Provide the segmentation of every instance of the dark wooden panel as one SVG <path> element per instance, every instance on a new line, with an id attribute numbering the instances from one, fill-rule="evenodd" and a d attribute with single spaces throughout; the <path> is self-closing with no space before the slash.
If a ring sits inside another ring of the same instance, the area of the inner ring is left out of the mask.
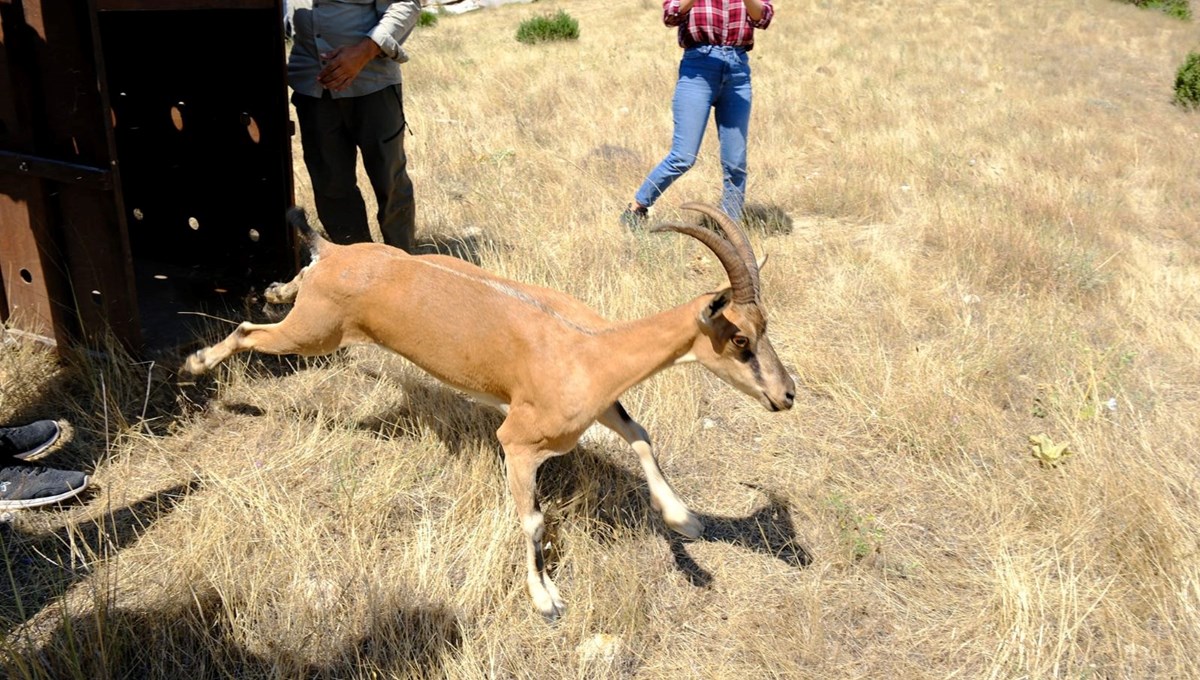
<path id="1" fill-rule="evenodd" d="M 217 2 L 210 0 L 0 0 L 0 284 L 0 314 L 30 317 L 26 328 L 49 333 L 60 340 L 112 331 L 130 347 L 173 344 L 188 339 L 179 313 L 242 309 L 248 296 L 271 281 L 291 276 L 297 263 L 294 237 L 283 219 L 293 197 L 280 0 Z M 215 35 L 238 50 L 180 49 L 180 45 L 203 45 Z"/>
<path id="2" fill-rule="evenodd" d="M 34 177 L 0 172 L 0 284 L 5 290 L 4 319 L 20 329 L 61 342 L 69 338 L 73 316 L 61 303 L 68 289 L 65 269 L 53 260 L 59 244 L 53 229 L 53 215 L 44 180 Z M 42 116 L 40 100 L 41 87 L 40 78 L 29 66 L 45 48 L 43 36 L 28 22 L 25 4 L 0 3 L 0 148 L 13 153 L 34 153 L 37 145 L 37 125 Z"/>
<path id="3" fill-rule="evenodd" d="M 0 263 L 0 323 L 7 321 L 10 317 L 10 313 L 3 281 L 3 267 Z M 0 219 L 2 219 L 2 214 L 0 214 Z"/>
<path id="4" fill-rule="evenodd" d="M 35 154 L 53 160 L 102 168 L 111 167 L 110 141 L 106 133 L 108 122 L 100 93 L 92 14 L 86 4 L 59 0 L 23 0 L 27 22 L 39 37 L 30 65 L 37 78 L 43 114 L 35 124 Z M 55 184 L 53 191 L 53 229 L 60 247 L 56 254 L 69 276 L 70 295 L 62 302 L 72 305 L 84 335 L 95 338 L 110 330 L 120 339 L 133 347 L 141 342 L 128 238 L 111 192 L 73 184 Z"/>
<path id="5" fill-rule="evenodd" d="M 45 230 L 45 206 L 41 198 L 41 191 L 35 187 L 37 180 L 27 179 L 19 187 L 15 178 L 0 177 L 0 224 L 4 232 L 0 235 L 0 270 L 7 303 L 6 319 L 16 327 L 28 332 L 62 341 L 67 340 L 64 314 L 52 302 L 62 291 L 56 271 L 44 262 L 38 244 L 48 240 Z"/>

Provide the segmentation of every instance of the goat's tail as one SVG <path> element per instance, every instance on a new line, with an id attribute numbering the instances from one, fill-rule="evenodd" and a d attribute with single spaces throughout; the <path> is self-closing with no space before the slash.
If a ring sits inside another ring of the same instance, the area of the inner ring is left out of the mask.
<path id="1" fill-rule="evenodd" d="M 288 224 L 299 232 L 306 246 L 314 257 L 318 256 L 331 244 L 324 237 L 309 224 L 305 210 L 297 206 L 291 206 L 286 213 L 286 220 Z"/>

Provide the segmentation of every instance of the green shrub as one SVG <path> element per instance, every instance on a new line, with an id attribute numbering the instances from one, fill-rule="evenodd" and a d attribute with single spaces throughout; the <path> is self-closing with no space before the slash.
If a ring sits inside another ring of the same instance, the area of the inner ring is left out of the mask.
<path id="1" fill-rule="evenodd" d="M 436 25 L 438 21 L 438 14 L 434 12 L 426 10 L 422 10 L 419 15 L 418 24 L 419 27 L 431 27 Z"/>
<path id="2" fill-rule="evenodd" d="M 1175 84 L 1175 103 L 1185 108 L 1195 109 L 1200 108 L 1200 53 L 1191 52 L 1177 73 Z"/>
<path id="3" fill-rule="evenodd" d="M 1192 17 L 1189 0 L 1123 0 L 1143 8 L 1157 9 L 1169 15 L 1182 20 L 1190 20 Z"/>
<path id="4" fill-rule="evenodd" d="M 516 37 L 517 41 L 527 44 L 559 40 L 573 40 L 579 38 L 579 29 L 578 22 L 564 11 L 560 9 L 556 14 L 531 18 L 521 23 L 517 31 Z"/>

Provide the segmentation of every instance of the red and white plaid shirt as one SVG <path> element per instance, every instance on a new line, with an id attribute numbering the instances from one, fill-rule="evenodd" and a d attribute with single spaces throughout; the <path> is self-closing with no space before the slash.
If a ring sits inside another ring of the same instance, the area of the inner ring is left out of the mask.
<path id="1" fill-rule="evenodd" d="M 679 26 L 679 44 L 685 48 L 701 45 L 736 46 L 751 49 L 753 45 L 755 28 L 766 29 L 771 22 L 774 13 L 771 0 L 763 0 L 763 14 L 759 21 L 752 20 L 748 15 L 742 0 L 696 0 L 691 10 L 686 14 L 679 13 L 680 0 L 663 0 L 664 22 L 667 26 Z"/>

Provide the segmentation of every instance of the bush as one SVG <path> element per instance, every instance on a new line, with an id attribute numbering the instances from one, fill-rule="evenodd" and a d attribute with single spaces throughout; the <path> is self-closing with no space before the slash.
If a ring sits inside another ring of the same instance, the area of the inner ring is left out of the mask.
<path id="1" fill-rule="evenodd" d="M 535 17 L 521 23 L 517 31 L 516 37 L 517 41 L 527 44 L 559 40 L 571 40 L 578 39 L 579 35 L 578 22 L 561 9 L 555 15 Z"/>
<path id="2" fill-rule="evenodd" d="M 1146 8 L 1157 9 L 1169 15 L 1182 20 L 1190 20 L 1192 16 L 1190 8 L 1189 0 L 1124 0 L 1127 2 Z"/>
<path id="3" fill-rule="evenodd" d="M 426 10 L 422 10 L 419 15 L 418 24 L 419 27 L 431 27 L 436 25 L 438 21 L 438 14 L 434 12 Z"/>
<path id="4" fill-rule="evenodd" d="M 1200 108 L 1200 53 L 1191 52 L 1177 73 L 1175 84 L 1175 103 L 1185 108 L 1195 109 Z"/>

